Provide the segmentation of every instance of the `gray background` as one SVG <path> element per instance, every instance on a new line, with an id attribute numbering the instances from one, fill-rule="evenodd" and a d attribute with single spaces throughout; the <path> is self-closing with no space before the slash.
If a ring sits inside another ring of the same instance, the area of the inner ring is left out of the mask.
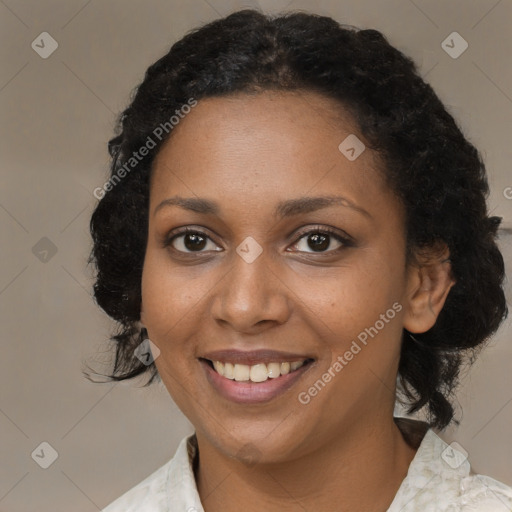
<path id="1" fill-rule="evenodd" d="M 491 181 L 490 209 L 512 227 L 511 123 L 512 119 L 512 73 L 510 68 L 512 0 L 465 0 L 307 1 L 163 0 L 139 1 L 103 0 L 0 0 L 0 63 L 1 154 L 0 231 L 2 262 L 0 269 L 0 297 L 2 336 L 0 403 L 0 512 L 72 510 L 76 512 L 97 511 L 166 462 L 190 427 L 161 386 L 137 387 L 137 383 L 93 384 L 82 377 L 82 359 L 107 358 L 105 342 L 113 326 L 91 299 L 91 272 L 86 263 L 90 247 L 88 220 L 96 201 L 92 191 L 105 182 L 108 162 L 106 143 L 111 136 L 116 113 L 127 105 L 131 90 L 142 80 L 145 69 L 189 29 L 243 7 L 259 7 L 266 11 L 301 9 L 329 15 L 344 23 L 382 30 L 394 45 L 415 59 L 421 70 L 485 158 Z M 449 442 L 454 439 L 468 451 L 474 469 L 512 485 L 511 448 L 512 398 L 510 323 L 508 319 L 464 381 L 457 398 L 464 411 L 462 425 L 441 434 Z M 58 457 L 48 469 L 41 469 L 30 455 L 45 440 L 57 451 Z M 455 60 L 440 45 L 455 30 L 470 44 L 467 50 Z M 45 30 L 58 42 L 58 49 L 45 60 L 30 45 Z M 512 261 L 512 238 L 503 231 L 501 242 L 510 272 Z"/>

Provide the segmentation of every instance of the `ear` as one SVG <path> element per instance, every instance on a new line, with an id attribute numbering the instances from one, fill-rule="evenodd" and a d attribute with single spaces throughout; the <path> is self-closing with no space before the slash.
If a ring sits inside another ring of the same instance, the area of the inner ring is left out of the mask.
<path id="1" fill-rule="evenodd" d="M 406 301 L 405 301 L 404 328 L 412 333 L 424 333 L 434 326 L 441 311 L 451 288 L 455 283 L 451 269 L 449 248 L 443 242 L 432 247 L 421 251 L 421 255 L 416 255 L 414 263 L 410 264 L 408 271 Z"/>

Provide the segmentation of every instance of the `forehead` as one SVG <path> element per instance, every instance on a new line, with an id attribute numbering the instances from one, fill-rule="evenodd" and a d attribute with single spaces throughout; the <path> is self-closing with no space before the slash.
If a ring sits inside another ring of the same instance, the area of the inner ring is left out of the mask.
<path id="1" fill-rule="evenodd" d="M 238 93 L 225 96 L 203 98 L 175 127 L 160 153 L 165 153 L 178 145 L 190 143 L 201 145 L 205 143 L 227 148 L 232 144 L 231 150 L 248 148 L 264 141 L 268 147 L 285 150 L 287 146 L 283 147 L 279 145 L 284 142 L 300 144 L 305 152 L 309 149 L 319 152 L 320 147 L 327 151 L 332 150 L 332 140 L 322 140 L 329 131 L 338 139 L 344 134 L 354 134 L 358 131 L 354 120 L 342 103 L 311 91 L 274 91 L 270 90 L 252 94 Z"/>
<path id="2" fill-rule="evenodd" d="M 293 196 L 325 194 L 337 190 L 353 201 L 365 195 L 389 194 L 382 175 L 378 156 L 367 148 L 355 160 L 349 160 L 339 147 L 347 140 L 364 142 L 352 117 L 340 102 L 312 92 L 296 91 L 292 92 L 267 91 L 256 94 L 240 94 L 202 99 L 176 126 L 154 161 L 151 191 L 151 204 L 173 194 L 192 196 L 220 196 L 226 200 L 233 199 L 242 192 L 247 203 L 262 204 L 262 197 L 276 199 L 284 195 Z"/>

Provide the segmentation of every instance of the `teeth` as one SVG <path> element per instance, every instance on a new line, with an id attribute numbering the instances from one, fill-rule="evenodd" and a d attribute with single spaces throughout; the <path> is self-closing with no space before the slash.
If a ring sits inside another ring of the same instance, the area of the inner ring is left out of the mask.
<path id="1" fill-rule="evenodd" d="M 260 363 L 254 365 L 234 364 L 227 362 L 213 361 L 213 366 L 217 373 L 231 380 L 239 381 L 264 382 L 269 378 L 274 379 L 282 375 L 286 375 L 302 367 L 305 361 L 281 362 L 272 362 L 268 364 Z"/>
<path id="2" fill-rule="evenodd" d="M 250 368 L 248 365 L 236 364 L 234 366 L 234 380 L 239 381 L 246 381 L 250 380 Z"/>
<path id="3" fill-rule="evenodd" d="M 281 374 L 281 364 L 279 363 L 270 363 L 267 365 L 268 373 L 268 377 L 271 378 L 276 378 L 280 376 Z M 284 364 L 286 363 L 281 363 Z"/>
<path id="4" fill-rule="evenodd" d="M 253 382 L 262 382 L 267 380 L 268 378 L 268 373 L 267 366 L 264 364 L 257 364 L 250 367 L 250 380 Z"/>
<path id="5" fill-rule="evenodd" d="M 225 377 L 231 380 L 234 380 L 234 365 L 231 363 L 225 363 L 224 366 L 224 373 L 217 372 L 219 373 Z M 214 365 L 215 367 L 215 362 Z"/>

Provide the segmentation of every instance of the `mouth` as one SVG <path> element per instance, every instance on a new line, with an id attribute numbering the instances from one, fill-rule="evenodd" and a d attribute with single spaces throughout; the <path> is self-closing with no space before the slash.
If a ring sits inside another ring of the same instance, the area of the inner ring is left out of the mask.
<path id="1" fill-rule="evenodd" d="M 268 402 L 279 396 L 302 380 L 302 376 L 313 367 L 316 359 L 302 355 L 260 350 L 251 352 L 231 351 L 221 351 L 210 353 L 198 358 L 208 382 L 215 392 L 231 402 L 243 404 L 254 404 Z"/>
<path id="2" fill-rule="evenodd" d="M 232 362 L 206 359 L 200 358 L 214 370 L 217 374 L 226 379 L 241 382 L 261 383 L 271 379 L 277 379 L 282 376 L 290 374 L 311 363 L 315 360 L 310 358 L 292 361 L 287 361 L 281 362 L 277 361 L 268 363 L 260 362 L 251 365 Z"/>

